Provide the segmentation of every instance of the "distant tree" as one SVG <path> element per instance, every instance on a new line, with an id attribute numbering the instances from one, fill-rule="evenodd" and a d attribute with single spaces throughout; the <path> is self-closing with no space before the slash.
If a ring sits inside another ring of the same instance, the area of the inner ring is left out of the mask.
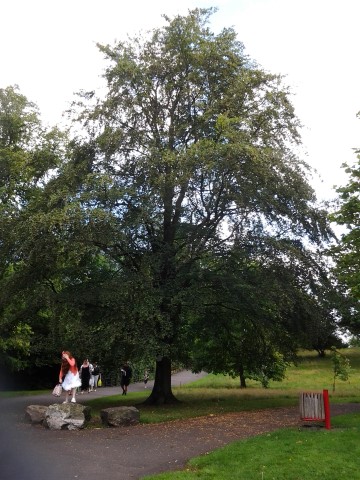
<path id="1" fill-rule="evenodd" d="M 337 378 L 343 381 L 347 381 L 349 377 L 351 369 L 350 362 L 349 358 L 339 352 L 335 347 L 331 347 L 331 357 L 333 365 L 333 392 L 335 392 L 335 387 Z"/>
<path id="2" fill-rule="evenodd" d="M 195 371 L 204 370 L 214 373 L 224 373 L 240 377 L 240 386 L 244 388 L 246 384 L 246 378 L 256 378 L 266 386 L 269 380 L 281 380 L 287 364 L 295 359 L 298 348 L 317 349 L 318 353 L 336 334 L 341 305 L 341 296 L 332 281 L 330 273 L 325 262 L 313 252 L 303 249 L 295 242 L 281 240 L 279 245 L 274 238 L 262 236 L 255 241 L 252 234 L 253 241 L 242 245 L 237 245 L 230 254 L 214 260 L 207 270 L 203 264 L 203 281 L 200 285 L 200 291 L 195 289 L 192 295 L 203 298 L 203 307 L 198 309 L 189 324 L 189 336 L 197 339 L 192 353 Z"/>
<path id="3" fill-rule="evenodd" d="M 351 309 L 351 314 L 346 316 L 341 324 L 343 328 L 355 335 L 360 334 L 360 314 L 359 310 L 360 290 L 360 278 L 359 274 L 360 258 L 360 184 L 359 180 L 360 176 L 360 151 L 357 149 L 357 161 L 352 167 L 346 164 L 342 165 L 349 176 L 349 180 L 347 185 L 336 190 L 339 195 L 339 203 L 337 211 L 331 215 L 330 219 L 346 229 L 342 235 L 338 243 L 331 249 L 331 253 L 336 265 L 335 270 L 339 283 L 347 290 L 348 300 L 352 304 Z"/>
<path id="4" fill-rule="evenodd" d="M 356 347 L 360 347 L 360 338 L 357 336 L 351 335 L 348 341 L 348 346 L 353 348 Z"/>

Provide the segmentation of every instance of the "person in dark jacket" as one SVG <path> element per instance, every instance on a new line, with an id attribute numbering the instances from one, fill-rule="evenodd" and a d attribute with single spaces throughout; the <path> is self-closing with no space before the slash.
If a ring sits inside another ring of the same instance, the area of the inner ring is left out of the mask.
<path id="1" fill-rule="evenodd" d="M 84 359 L 84 360 L 80 368 L 79 372 L 81 380 L 81 395 L 85 392 L 90 392 L 90 380 L 92 367 L 88 360 L 89 359 Z"/>
<path id="2" fill-rule="evenodd" d="M 122 395 L 126 395 L 127 393 L 128 387 L 130 383 L 132 375 L 132 370 L 128 362 L 125 362 L 121 369 L 121 378 L 120 385 L 123 391 Z"/>

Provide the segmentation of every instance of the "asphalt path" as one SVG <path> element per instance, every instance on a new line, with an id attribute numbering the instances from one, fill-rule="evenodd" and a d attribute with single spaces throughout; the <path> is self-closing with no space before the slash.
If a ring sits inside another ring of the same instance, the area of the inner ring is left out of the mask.
<path id="1" fill-rule="evenodd" d="M 137 467 L 137 455 L 151 464 L 151 457 L 147 456 L 148 447 L 142 451 L 141 441 L 136 442 L 140 448 L 136 448 L 136 454 L 129 450 L 130 443 L 134 443 L 134 439 L 129 439 L 133 430 L 139 436 L 138 429 L 101 429 L 74 431 L 51 431 L 39 426 L 34 426 L 25 422 L 25 410 L 28 405 L 48 405 L 62 402 L 64 397 L 56 398 L 49 393 L 45 395 L 14 397 L 7 399 L 0 399 L 0 480 L 40 480 L 81 479 L 121 480 L 139 478 L 142 473 Z M 91 393 L 77 396 L 78 403 L 93 398 L 122 394 L 121 386 L 116 387 L 102 387 Z M 172 385 L 177 386 L 194 381 L 203 377 L 205 373 L 193 374 L 188 371 L 182 371 L 172 376 Z M 143 382 L 130 384 L 127 396 L 131 398 L 131 392 L 144 391 L 145 386 Z M 154 381 L 148 381 L 147 390 L 151 391 Z M 131 466 L 126 465 L 129 461 L 135 465 Z"/>

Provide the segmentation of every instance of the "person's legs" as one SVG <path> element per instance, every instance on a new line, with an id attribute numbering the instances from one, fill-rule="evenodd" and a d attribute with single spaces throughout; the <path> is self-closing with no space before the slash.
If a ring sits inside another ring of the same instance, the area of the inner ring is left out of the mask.
<path id="1" fill-rule="evenodd" d="M 69 399 L 69 398 L 71 391 L 66 391 L 65 394 L 65 401 L 63 402 L 64 404 L 68 403 Z"/>
<path id="2" fill-rule="evenodd" d="M 71 401 L 72 403 L 76 403 L 76 388 L 73 388 L 71 391 L 72 397 Z"/>

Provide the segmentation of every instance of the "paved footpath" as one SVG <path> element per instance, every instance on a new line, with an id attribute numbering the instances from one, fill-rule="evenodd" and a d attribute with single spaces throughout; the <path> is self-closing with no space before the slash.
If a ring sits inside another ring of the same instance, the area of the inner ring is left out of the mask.
<path id="1" fill-rule="evenodd" d="M 132 427 L 87 429 L 78 431 L 54 431 L 24 423 L 24 414 L 26 406 L 32 404 L 50 404 L 62 400 L 55 399 L 51 394 L 31 397 L 18 397 L 0 401 L 0 480 L 134 480 L 150 474 L 182 468 L 190 458 L 207 453 L 233 441 L 285 427 L 299 425 L 299 417 L 298 408 L 282 408 L 203 417 L 195 419 L 175 421 L 161 424 L 141 424 Z M 182 372 L 173 376 L 172 385 L 181 385 L 197 379 L 203 374 L 193 375 L 189 372 Z M 120 387 L 100 388 L 91 394 L 86 394 L 86 398 L 105 396 L 122 393 Z M 360 412 L 360 404 L 332 407 L 332 415 L 353 411 Z M 144 383 L 130 384 L 128 396 L 132 392 L 144 389 Z M 152 385 L 150 381 L 147 388 L 151 389 Z M 78 402 L 82 402 L 79 394 Z"/>

